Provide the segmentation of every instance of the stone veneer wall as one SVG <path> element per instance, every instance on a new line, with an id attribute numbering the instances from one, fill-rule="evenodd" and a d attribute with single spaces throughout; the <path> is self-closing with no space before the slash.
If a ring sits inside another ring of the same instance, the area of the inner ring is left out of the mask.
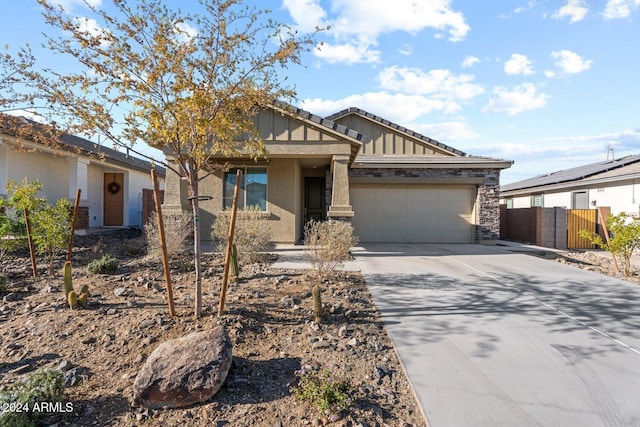
<path id="1" fill-rule="evenodd" d="M 405 168 L 401 169 L 375 168 L 359 168 L 350 170 L 350 177 L 358 177 L 425 178 L 452 179 L 453 184 L 455 179 L 474 178 L 483 178 L 482 183 L 478 185 L 476 201 L 476 215 L 475 238 L 477 242 L 498 240 L 500 232 L 500 217 L 499 194 L 500 169 L 470 169 L 448 168 L 420 169 Z"/>

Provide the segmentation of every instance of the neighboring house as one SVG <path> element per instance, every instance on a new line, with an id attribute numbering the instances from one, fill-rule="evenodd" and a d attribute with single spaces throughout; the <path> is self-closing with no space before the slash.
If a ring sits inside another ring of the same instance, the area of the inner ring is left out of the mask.
<path id="1" fill-rule="evenodd" d="M 506 204 L 507 208 L 550 207 L 564 207 L 570 209 L 593 209 L 597 207 L 610 207 L 613 215 L 623 212 L 639 215 L 640 191 L 640 155 L 632 155 L 618 159 L 599 162 L 543 175 L 502 186 L 501 191 L 502 203 Z"/>
<path id="2" fill-rule="evenodd" d="M 200 183 L 200 195 L 213 197 L 201 203 L 202 240 L 208 240 L 214 218 L 231 205 L 236 168 L 243 168 L 245 180 L 240 197 L 240 207 L 258 205 L 270 221 L 273 241 L 294 243 L 302 240 L 305 223 L 310 220 L 338 219 L 352 221 L 361 242 L 435 242 L 452 243 L 495 242 L 499 235 L 499 182 L 500 170 L 511 167 L 512 161 L 472 156 L 359 109 L 351 108 L 324 118 L 282 103 L 275 103 L 257 113 L 256 123 L 267 149 L 267 159 L 255 162 L 249 159 L 219 159 L 220 164 L 228 162 L 234 167 L 225 172 L 219 171 Z M 186 183 L 173 172 L 167 171 L 164 212 L 189 210 Z M 169 165 L 174 160 L 167 155 Z"/>
<path id="3" fill-rule="evenodd" d="M 62 136 L 59 146 L 52 148 L 39 143 L 24 140 L 18 141 L 10 135 L 0 134 L 0 197 L 6 196 L 6 186 L 9 180 L 20 182 L 26 177 L 29 181 L 38 180 L 44 184 L 43 191 L 39 194 L 44 196 L 52 203 L 61 198 L 68 198 L 74 203 L 77 189 L 81 190 L 80 211 L 77 230 L 95 227 L 114 226 L 141 227 L 143 204 L 142 196 L 143 189 L 152 189 L 150 174 L 152 165 L 148 162 L 96 144 L 85 139 L 69 135 Z M 160 181 L 164 181 L 165 169 L 156 167 Z M 21 148 L 17 150 L 18 142 Z"/>

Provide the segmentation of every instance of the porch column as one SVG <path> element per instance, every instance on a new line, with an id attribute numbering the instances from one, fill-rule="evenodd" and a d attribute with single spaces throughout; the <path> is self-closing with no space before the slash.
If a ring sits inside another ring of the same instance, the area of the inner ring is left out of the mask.
<path id="1" fill-rule="evenodd" d="M 164 194 L 164 202 L 162 206 L 163 214 L 170 214 L 179 215 L 186 211 L 190 211 L 188 200 L 188 186 L 186 180 L 172 170 L 168 168 L 166 170 Z M 166 157 L 167 164 L 177 170 L 179 169 L 175 157 L 167 155 Z"/>
<path id="2" fill-rule="evenodd" d="M 349 218 L 354 216 L 353 208 L 350 204 L 349 187 L 349 173 L 348 169 L 349 155 L 334 155 L 332 161 L 332 198 L 328 213 L 328 218 Z"/>
<path id="3" fill-rule="evenodd" d="M 69 191 L 68 198 L 73 201 L 76 197 L 76 193 L 79 188 L 81 191 L 81 201 L 88 201 L 88 166 L 90 162 L 88 159 L 77 157 L 69 157 Z"/>

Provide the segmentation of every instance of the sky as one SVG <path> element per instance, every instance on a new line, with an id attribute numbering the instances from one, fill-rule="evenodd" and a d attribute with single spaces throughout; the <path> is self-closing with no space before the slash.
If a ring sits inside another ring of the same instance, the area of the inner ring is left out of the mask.
<path id="1" fill-rule="evenodd" d="M 326 116 L 349 107 L 358 107 L 470 154 L 512 160 L 514 165 L 502 173 L 502 184 L 572 167 L 640 153 L 640 0 L 511 0 L 489 1 L 466 0 L 252 0 L 247 2 L 271 9 L 273 17 L 292 26 L 300 33 L 309 33 L 317 26 L 329 28 L 318 35 L 319 45 L 303 56 L 303 66 L 291 66 L 283 74 L 297 89 L 296 105 L 318 115 Z M 28 43 L 39 46 L 42 33 L 52 31 L 44 23 L 36 0 L 4 1 L 0 41 L 13 47 Z M 80 0 L 54 0 L 79 19 L 88 16 L 88 10 Z M 196 0 L 167 0 L 168 4 L 188 10 Z M 89 0 L 93 4 L 106 7 L 111 0 Z M 152 149 L 141 147 L 146 154 L 157 155 Z M 38 55 L 52 55 L 44 49 Z"/>

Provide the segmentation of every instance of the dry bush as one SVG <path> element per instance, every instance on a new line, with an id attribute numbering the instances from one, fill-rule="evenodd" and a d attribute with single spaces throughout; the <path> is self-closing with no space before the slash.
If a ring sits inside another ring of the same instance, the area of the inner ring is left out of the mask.
<path id="1" fill-rule="evenodd" d="M 305 254 L 319 278 L 324 279 L 334 272 L 345 260 L 349 259 L 350 249 L 357 244 L 359 239 L 355 236 L 353 227 L 349 222 L 335 221 L 311 221 L 306 225 L 304 234 L 305 246 Z"/>
<path id="2" fill-rule="evenodd" d="M 177 215 L 167 215 L 163 214 L 164 231 L 168 257 L 172 258 L 182 253 L 185 249 L 193 233 L 193 224 L 191 215 L 187 211 Z M 155 211 L 143 228 L 145 239 L 147 243 L 147 250 L 149 255 L 160 258 L 161 254 L 161 250 L 157 220 L 157 215 Z"/>
<path id="3" fill-rule="evenodd" d="M 271 236 L 271 229 L 266 214 L 257 207 L 249 207 L 244 210 L 237 212 L 235 233 L 233 241 L 237 248 L 238 260 L 240 264 L 248 264 L 262 261 Z M 224 253 L 226 249 L 231 216 L 230 210 L 219 214 L 213 224 L 211 234 L 212 240 L 218 251 Z"/>

